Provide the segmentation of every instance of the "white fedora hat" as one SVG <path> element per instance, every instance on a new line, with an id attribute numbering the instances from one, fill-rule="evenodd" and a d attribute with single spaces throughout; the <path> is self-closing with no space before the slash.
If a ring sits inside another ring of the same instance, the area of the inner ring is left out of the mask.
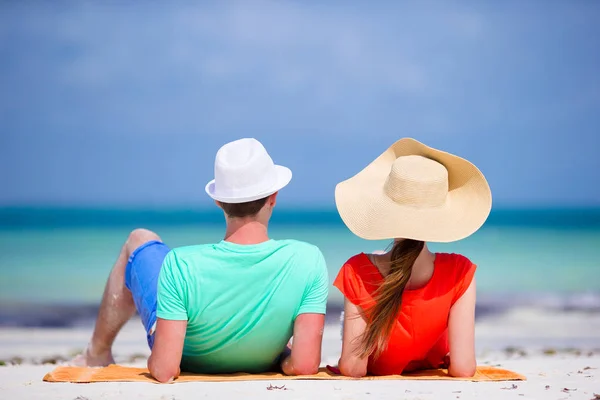
<path id="1" fill-rule="evenodd" d="M 352 232 L 361 238 L 373 240 L 402 238 L 435 242 L 449 242 L 462 239 L 472 234 L 482 226 L 491 211 L 492 199 L 490 188 L 484 176 L 475 165 L 462 158 L 427 146 L 413 139 L 405 138 L 398 141 L 355 176 L 338 184 L 335 191 L 336 206 L 343 221 Z"/>
<path id="2" fill-rule="evenodd" d="M 206 185 L 205 189 L 208 195 L 215 200 L 227 203 L 242 203 L 260 199 L 268 196 L 278 191 L 287 185 L 293 176 L 291 170 L 283 166 L 275 165 L 273 161 L 262 144 L 254 138 L 244 138 L 226 144 L 219 149 L 216 155 L 214 168 L 215 178 Z"/>

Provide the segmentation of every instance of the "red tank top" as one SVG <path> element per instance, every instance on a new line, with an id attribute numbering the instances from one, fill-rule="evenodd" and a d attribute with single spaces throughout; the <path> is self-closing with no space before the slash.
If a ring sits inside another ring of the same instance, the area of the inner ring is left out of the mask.
<path id="1" fill-rule="evenodd" d="M 424 287 L 413 290 L 405 290 L 402 297 L 402 305 L 395 325 L 392 329 L 387 349 L 376 359 L 369 357 L 368 372 L 373 375 L 383 375 L 400 374 L 404 371 L 426 367 L 436 368 L 440 366 L 444 357 L 449 351 L 447 334 L 448 320 L 450 308 L 465 293 L 473 278 L 476 267 L 470 260 L 459 254 L 436 253 L 433 275 Z M 352 257 L 344 264 L 335 280 L 334 284 L 348 300 L 366 312 L 374 305 L 375 292 L 383 280 L 382 275 L 366 254 L 361 253 Z"/>

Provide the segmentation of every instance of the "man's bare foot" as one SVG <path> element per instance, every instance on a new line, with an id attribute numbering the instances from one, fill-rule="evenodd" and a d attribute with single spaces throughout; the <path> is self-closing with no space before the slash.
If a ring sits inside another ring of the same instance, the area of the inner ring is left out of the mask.
<path id="1" fill-rule="evenodd" d="M 81 354 L 77 355 L 70 363 L 72 365 L 84 367 L 102 367 L 114 364 L 114 360 L 112 354 L 110 350 L 96 354 L 89 347 Z"/>

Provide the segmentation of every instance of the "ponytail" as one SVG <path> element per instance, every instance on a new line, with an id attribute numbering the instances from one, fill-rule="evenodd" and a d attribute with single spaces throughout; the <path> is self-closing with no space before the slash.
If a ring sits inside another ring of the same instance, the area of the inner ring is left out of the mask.
<path id="1" fill-rule="evenodd" d="M 401 307 L 402 295 L 409 280 L 414 263 L 424 247 L 424 242 L 408 239 L 395 242 L 391 252 L 390 271 L 377 291 L 375 297 L 375 304 L 369 311 L 366 330 L 362 338 L 362 342 L 359 348 L 359 356 L 364 357 L 372 355 L 378 357 L 386 348 L 393 327 Z"/>

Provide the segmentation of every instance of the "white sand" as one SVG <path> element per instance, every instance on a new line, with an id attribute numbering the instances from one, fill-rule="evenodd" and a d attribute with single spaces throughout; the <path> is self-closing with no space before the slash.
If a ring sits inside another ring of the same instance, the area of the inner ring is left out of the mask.
<path id="1" fill-rule="evenodd" d="M 497 365 L 527 375 L 527 382 L 502 382 L 386 381 L 307 381 L 208 383 L 190 383 L 167 385 L 132 383 L 61 384 L 41 382 L 43 375 L 55 367 L 54 365 L 33 365 L 48 358 L 69 358 L 78 350 L 84 348 L 92 328 L 86 327 L 74 329 L 0 329 L 0 360 L 9 360 L 13 357 L 23 358 L 23 365 L 0 367 L 0 399 L 110 399 L 114 398 L 151 399 L 219 398 L 224 399 L 271 398 L 331 398 L 338 399 L 381 398 L 432 399 L 436 398 L 461 399 L 489 398 L 494 399 L 593 399 L 595 393 L 600 394 L 600 315 L 573 313 L 547 313 L 536 310 L 519 310 L 500 316 L 488 318 L 477 323 L 477 344 L 479 364 Z M 145 358 L 149 353 L 139 321 L 134 320 L 127 325 L 115 344 L 115 355 L 117 362 L 130 365 L 145 366 Z M 339 328 L 332 325 L 327 327 L 324 339 L 323 364 L 336 364 L 340 349 Z M 267 390 L 270 384 L 277 386 L 285 386 L 285 390 Z"/>
<path id="2" fill-rule="evenodd" d="M 319 399 L 323 398 L 342 399 L 373 398 L 380 399 L 456 399 L 501 399 L 508 398 L 521 399 L 592 399 L 594 393 L 600 393 L 600 355 L 591 357 L 557 356 L 520 359 L 503 362 L 501 366 L 519 371 L 529 377 L 527 382 L 491 382 L 395 381 L 303 381 L 212 383 L 186 383 L 167 385 L 159 385 L 148 383 L 108 383 L 78 384 L 44 383 L 40 379 L 53 366 L 24 366 L 6 367 L 0 370 L 0 398 L 5 399 L 109 399 L 116 398 L 139 399 L 185 399 L 190 398 L 251 399 L 275 398 L 298 399 L 302 398 Z M 270 384 L 278 386 L 285 386 L 285 390 L 267 390 Z M 595 369 L 583 370 L 587 366 Z M 565 388 L 573 390 L 564 393 Z"/>

